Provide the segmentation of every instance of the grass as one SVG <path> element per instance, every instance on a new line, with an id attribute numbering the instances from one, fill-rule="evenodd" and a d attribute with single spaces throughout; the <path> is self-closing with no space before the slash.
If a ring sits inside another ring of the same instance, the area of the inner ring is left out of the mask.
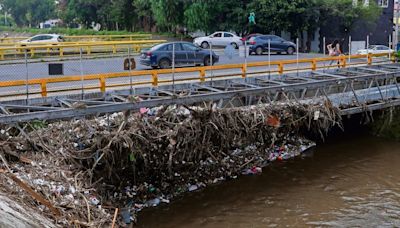
<path id="1" fill-rule="evenodd" d="M 143 32 L 136 32 L 120 31 L 96 31 L 88 29 L 81 29 L 63 28 L 59 27 L 47 29 L 32 28 L 22 27 L 14 27 L 0 26 L 0 31 L 5 31 L 19 33 L 28 33 L 33 35 L 37 34 L 52 33 L 60 34 L 69 36 L 86 35 L 126 35 L 133 34 L 131 35 L 138 34 L 147 34 Z"/>
<path id="2" fill-rule="evenodd" d="M 26 27 L 16 27 L 0 26 L 0 32 L 4 31 L 18 33 L 27 33 L 32 35 L 48 33 L 51 34 L 55 33 L 56 34 L 60 34 L 66 36 L 92 35 L 127 35 L 146 34 L 150 34 L 145 32 L 130 32 L 125 30 L 117 31 L 109 31 L 105 30 L 101 31 L 96 31 L 89 29 L 76 29 L 68 28 L 56 27 L 49 29 L 30 28 Z M 166 37 L 183 38 L 190 38 L 190 36 L 165 32 L 161 32 L 159 33 L 150 33 L 153 35 L 157 35 Z"/>

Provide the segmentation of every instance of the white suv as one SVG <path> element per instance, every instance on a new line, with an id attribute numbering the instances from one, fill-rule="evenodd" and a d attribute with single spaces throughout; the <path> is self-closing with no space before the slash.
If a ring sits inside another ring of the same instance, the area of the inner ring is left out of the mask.
<path id="1" fill-rule="evenodd" d="M 209 36 L 201 37 L 194 39 L 193 43 L 205 49 L 210 47 L 210 43 L 213 46 L 221 46 L 225 47 L 226 46 L 231 45 L 235 48 L 238 48 L 242 43 L 241 37 L 229 32 L 225 32 L 219 31 L 220 32 L 216 32 Z"/>
<path id="2" fill-rule="evenodd" d="M 18 42 L 21 44 L 39 43 L 54 43 L 63 42 L 64 40 L 62 36 L 61 35 L 53 34 L 39 34 L 27 39 Z"/>

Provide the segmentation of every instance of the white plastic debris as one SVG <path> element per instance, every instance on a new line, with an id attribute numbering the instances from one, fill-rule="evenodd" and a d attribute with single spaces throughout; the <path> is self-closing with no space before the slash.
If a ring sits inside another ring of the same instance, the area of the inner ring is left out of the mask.
<path id="1" fill-rule="evenodd" d="M 92 204 L 94 205 L 98 205 L 100 202 L 95 196 L 91 196 L 89 199 Z"/>
<path id="2" fill-rule="evenodd" d="M 192 185 L 188 187 L 188 191 L 193 192 L 191 191 L 196 191 L 198 188 L 198 186 L 196 185 Z"/>

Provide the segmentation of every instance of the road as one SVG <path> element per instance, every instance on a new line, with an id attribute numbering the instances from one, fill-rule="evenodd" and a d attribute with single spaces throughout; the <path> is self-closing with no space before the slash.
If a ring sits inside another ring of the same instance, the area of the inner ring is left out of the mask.
<path id="1" fill-rule="evenodd" d="M 48 71 L 48 66 L 49 62 L 43 62 L 41 61 L 33 63 L 28 63 L 27 68 L 25 66 L 25 62 L 13 63 L 5 65 L 0 65 L 0 81 L 17 80 L 25 80 L 27 72 L 30 79 L 36 78 L 55 77 L 69 76 L 72 75 L 107 73 L 112 72 L 123 72 L 123 62 L 126 57 L 115 57 L 113 58 L 89 59 L 85 59 L 81 61 L 79 59 L 62 61 L 64 68 L 64 75 L 54 76 L 49 76 Z M 246 58 L 242 57 L 236 56 L 231 59 L 227 57 L 220 51 L 216 52 L 220 57 L 220 61 L 216 65 L 239 63 L 244 63 Z M 281 60 L 296 59 L 296 55 L 283 55 L 271 54 L 271 61 Z M 253 55 L 246 59 L 250 62 L 268 61 L 268 55 L 259 56 Z M 299 58 L 312 58 L 321 57 L 324 55 L 318 54 L 299 54 Z M 147 70 L 151 69 L 150 67 L 141 65 L 139 63 L 137 55 L 135 58 L 137 65 L 137 70 Z M 58 60 L 55 60 L 50 63 L 59 62 Z"/>

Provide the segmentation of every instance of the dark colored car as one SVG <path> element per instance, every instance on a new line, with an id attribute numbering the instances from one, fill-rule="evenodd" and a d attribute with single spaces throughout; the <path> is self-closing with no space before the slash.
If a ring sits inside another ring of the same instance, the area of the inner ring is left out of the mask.
<path id="1" fill-rule="evenodd" d="M 187 66 L 210 65 L 211 61 L 210 50 L 200 48 L 191 43 L 187 42 L 173 42 L 169 43 L 165 43 L 156 45 L 150 49 L 142 51 L 140 57 L 140 64 L 153 67 L 151 68 L 159 68 L 163 69 L 172 67 L 173 55 L 173 48 L 175 51 L 175 66 Z M 213 65 L 219 61 L 219 56 L 212 52 L 212 61 Z"/>
<path id="2" fill-rule="evenodd" d="M 281 52 L 285 52 L 290 55 L 294 54 L 296 49 L 296 44 L 292 42 L 284 40 L 284 39 L 278 36 L 274 35 L 263 35 L 261 36 L 257 36 L 250 39 L 248 43 L 250 46 L 249 48 L 250 54 L 253 53 L 260 55 L 268 51 L 268 40 L 270 40 L 270 46 L 271 52 L 277 52 L 279 55 Z"/>
<path id="3" fill-rule="evenodd" d="M 249 34 L 245 36 L 242 38 L 241 39 L 243 43 L 243 45 L 245 41 L 249 41 L 251 38 L 259 36 L 261 36 L 264 34 L 256 33 L 251 33 L 253 34 Z"/>

